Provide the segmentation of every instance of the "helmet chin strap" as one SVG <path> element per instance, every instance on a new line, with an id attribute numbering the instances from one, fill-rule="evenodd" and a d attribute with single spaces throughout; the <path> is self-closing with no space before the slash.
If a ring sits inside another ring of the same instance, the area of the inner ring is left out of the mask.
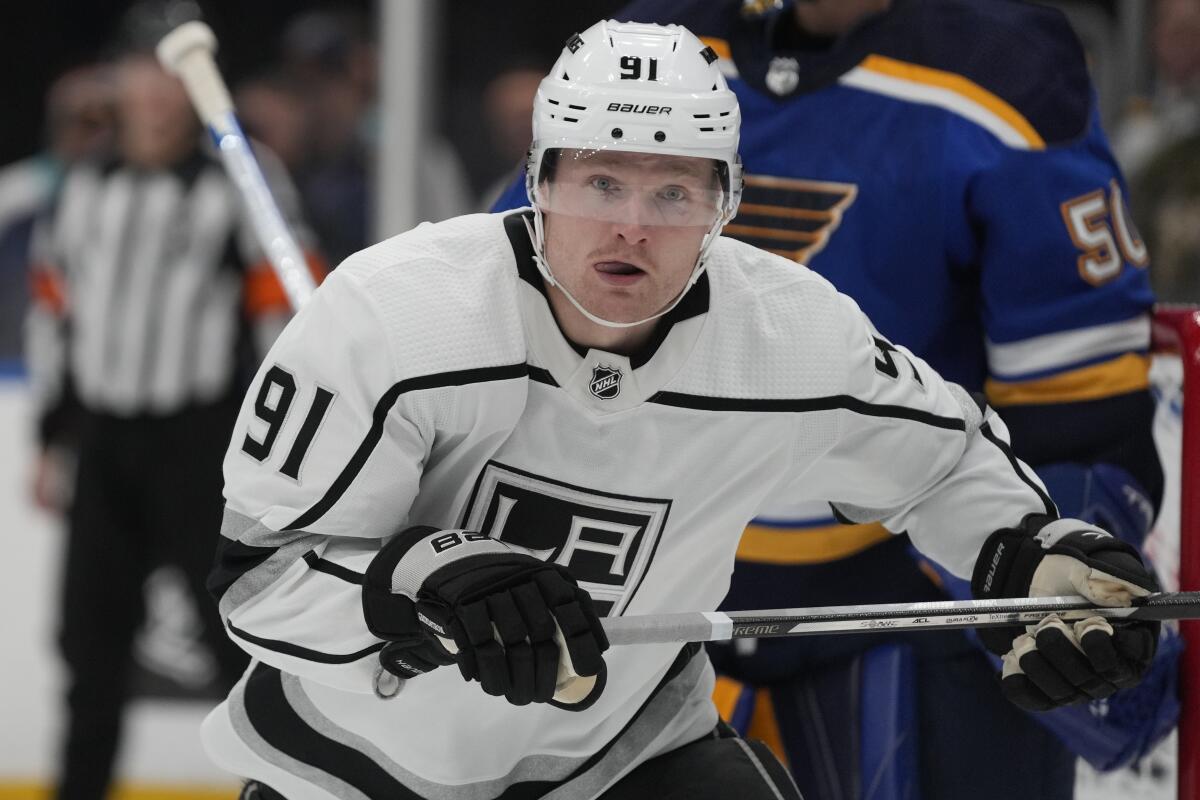
<path id="1" fill-rule="evenodd" d="M 620 329 L 636 327 L 664 316 L 677 306 L 702 275 L 706 266 L 705 257 L 723 221 L 719 219 L 705 236 L 693 270 L 685 286 L 674 299 L 658 312 L 646 318 L 632 322 L 616 322 L 599 317 L 586 309 L 554 276 L 544 253 L 545 247 L 545 237 L 542 210 L 534 204 L 534 220 L 532 224 L 526 218 L 524 222 L 534 250 L 534 260 L 542 276 L 549 285 L 557 288 L 580 313 L 589 321 L 607 328 Z"/>

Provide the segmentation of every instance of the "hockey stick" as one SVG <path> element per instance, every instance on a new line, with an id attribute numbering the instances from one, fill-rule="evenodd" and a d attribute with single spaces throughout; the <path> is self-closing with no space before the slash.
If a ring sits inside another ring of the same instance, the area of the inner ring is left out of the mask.
<path id="1" fill-rule="evenodd" d="M 237 119 L 228 90 L 215 64 L 216 37 L 204 22 L 192 21 L 179 26 L 161 40 L 156 49 L 158 59 L 165 69 L 181 79 L 200 118 L 213 138 L 226 168 L 245 201 L 259 242 L 283 286 L 292 308 L 297 310 L 305 304 L 316 287 L 302 252 L 288 228 Z"/>
<path id="2" fill-rule="evenodd" d="M 611 645 L 723 641 L 733 639 L 823 634 L 946 629 L 1034 624 L 1054 612 L 1066 621 L 1098 616 L 1114 620 L 1151 620 L 1200 619 L 1200 592 L 1159 593 L 1137 601 L 1130 607 L 1100 607 L 1079 596 L 843 606 L 727 612 L 698 612 L 606 618 L 604 628 Z"/>
<path id="3" fill-rule="evenodd" d="M 841 606 L 725 612 L 695 612 L 603 618 L 603 626 L 611 646 L 720 641 L 735 639 L 827 634 L 933 630 L 1036 624 L 1051 613 L 1067 621 L 1098 616 L 1113 620 L 1163 620 L 1200 619 L 1200 592 L 1158 593 L 1135 601 L 1130 607 L 1103 607 L 1077 596 Z M 376 671 L 376 694 L 384 700 L 394 696 L 406 682 L 380 668 Z M 559 681 L 561 685 L 564 673 L 560 663 Z"/>

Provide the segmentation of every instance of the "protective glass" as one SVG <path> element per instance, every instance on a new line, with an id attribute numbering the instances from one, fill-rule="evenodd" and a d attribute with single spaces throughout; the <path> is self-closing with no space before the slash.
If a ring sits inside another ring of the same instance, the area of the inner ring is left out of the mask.
<path id="1" fill-rule="evenodd" d="M 613 223 L 655 226 L 710 228 L 717 220 L 724 196 L 718 161 L 706 158 L 607 150 L 557 148 L 546 151 L 536 189 L 536 199 L 543 212 Z"/>

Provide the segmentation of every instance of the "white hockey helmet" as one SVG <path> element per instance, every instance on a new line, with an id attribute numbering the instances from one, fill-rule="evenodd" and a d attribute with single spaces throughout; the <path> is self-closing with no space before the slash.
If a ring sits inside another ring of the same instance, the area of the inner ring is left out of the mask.
<path id="1" fill-rule="evenodd" d="M 569 39 L 550 73 L 541 82 L 533 105 L 533 140 L 526 167 L 526 191 L 535 210 L 532 237 L 539 269 L 546 280 L 562 289 L 570 301 L 593 322 L 612 327 L 630 327 L 667 313 L 701 276 L 707 251 L 724 225 L 735 216 L 742 191 L 742 167 L 737 152 L 740 122 L 739 104 L 717 65 L 714 51 L 683 26 L 615 22 L 603 20 Z M 543 212 L 547 206 L 540 192 L 549 155 L 560 150 L 629 152 L 713 159 L 722 185 L 715 218 L 703 241 L 697 262 L 685 288 L 671 304 L 650 318 L 631 323 L 614 323 L 593 316 L 557 283 L 544 256 Z"/>

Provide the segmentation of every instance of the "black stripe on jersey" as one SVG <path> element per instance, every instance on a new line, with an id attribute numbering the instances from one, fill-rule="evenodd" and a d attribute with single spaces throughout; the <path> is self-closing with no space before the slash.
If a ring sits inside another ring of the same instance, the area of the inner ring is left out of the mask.
<path id="1" fill-rule="evenodd" d="M 340 498 L 348 489 L 363 467 L 381 438 L 388 415 L 401 395 L 407 392 L 496 381 L 524 378 L 529 374 L 527 364 L 522 363 L 493 367 L 479 368 L 441 373 L 413 378 L 398 382 L 385 393 L 374 409 L 372 426 L 350 460 L 320 500 L 288 525 L 284 526 L 283 530 L 300 530 L 320 519 Z"/>
<path id="2" fill-rule="evenodd" d="M 663 391 L 654 395 L 646 402 L 688 409 L 717 411 L 794 413 L 845 409 L 862 415 L 907 419 L 943 429 L 965 431 L 965 423 L 963 419 L 942 416 L 901 406 L 872 404 L 848 395 L 842 395 L 802 399 L 770 399 L 720 398 Z"/>
<path id="3" fill-rule="evenodd" d="M 305 764 L 316 768 L 354 787 L 368 797 L 407 800 L 423 800 L 420 796 L 400 783 L 363 752 L 330 738 L 316 730 L 298 715 L 287 700 L 279 670 L 260 663 L 255 667 L 247 681 L 243 697 L 247 716 L 251 724 L 268 745 Z M 622 739 L 664 687 L 680 674 L 700 651 L 700 644 L 685 644 L 664 676 L 638 710 L 615 736 L 594 753 L 565 780 L 569 781 L 584 774 L 598 764 Z M 549 781 L 524 781 L 508 786 L 495 800 L 533 800 L 544 796 L 562 784 Z"/>
<path id="4" fill-rule="evenodd" d="M 382 650 L 386 643 L 381 641 L 359 651 L 347 654 L 331 654 L 318 651 L 288 642 L 268 639 L 251 634 L 238 628 L 231 623 L 227 622 L 227 627 L 232 634 L 248 642 L 272 651 L 317 663 L 332 664 L 347 664 L 352 663 Z"/>
<path id="5" fill-rule="evenodd" d="M 683 672 L 703 647 L 697 643 L 688 643 L 682 647 L 665 674 L 646 699 L 617 734 L 572 773 L 567 782 L 583 775 L 601 761 L 604 756 L 612 749 L 643 715 L 651 703 L 666 685 Z M 519 787 L 527 786 L 530 784 L 517 784 L 512 786 L 501 796 L 501 800 L 509 797 L 509 793 Z M 531 795 L 514 795 L 514 800 L 520 797 L 527 797 Z"/>
<path id="6" fill-rule="evenodd" d="M 1046 512 L 1053 517 L 1059 517 L 1055 504 L 1040 486 L 1026 474 L 1012 449 L 1010 445 L 995 434 L 989 423 L 985 422 L 981 426 L 980 430 L 984 437 L 1000 449 L 1008 459 L 1010 464 L 1023 482 L 1030 486 L 1043 502 Z"/>
<path id="7" fill-rule="evenodd" d="M 367 754 L 328 737 L 311 727 L 290 705 L 285 695 L 279 670 L 259 664 L 248 678 L 244 693 L 244 702 L 248 719 L 259 735 L 274 748 L 306 765 L 314 767 L 348 784 L 370 798 L 395 798 L 399 800 L 423 800 L 420 796 L 408 789 L 389 774 Z"/>
<path id="8" fill-rule="evenodd" d="M 210 572 L 206 582 L 206 588 L 213 598 L 219 603 L 225 592 L 243 575 L 259 566 L 277 552 L 278 548 L 253 546 L 221 536 L 218 545 L 213 568 Z"/>
<path id="9" fill-rule="evenodd" d="M 327 574 L 353 584 L 362 585 L 366 579 L 364 575 L 330 561 L 318 557 L 315 552 L 310 550 L 303 555 L 303 559 L 310 569 Z"/>
<path id="10" fill-rule="evenodd" d="M 528 365 L 528 375 L 531 380 L 556 388 L 559 386 L 549 371 L 545 369 Z"/>

